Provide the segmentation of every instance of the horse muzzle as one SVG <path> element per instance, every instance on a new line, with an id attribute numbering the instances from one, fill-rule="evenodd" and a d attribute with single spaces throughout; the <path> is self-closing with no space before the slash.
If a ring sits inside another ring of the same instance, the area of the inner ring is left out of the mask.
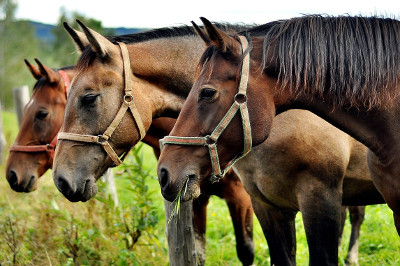
<path id="1" fill-rule="evenodd" d="M 36 190 L 37 186 L 37 182 L 38 178 L 35 174 L 27 174 L 27 176 L 23 177 L 22 174 L 18 174 L 17 170 L 12 169 L 8 169 L 7 172 L 7 179 L 11 188 L 15 191 L 18 192 L 25 192 L 27 193 Z"/>
<path id="2" fill-rule="evenodd" d="M 183 202 L 191 200 L 198 197 L 200 194 L 200 190 L 199 179 L 197 174 L 190 174 L 184 175 L 183 179 L 178 179 L 177 182 L 173 182 L 170 175 L 169 170 L 165 167 L 160 167 L 158 172 L 159 180 L 160 185 L 162 194 L 165 199 L 171 202 L 178 200 Z"/>
<path id="3" fill-rule="evenodd" d="M 64 175 L 55 173 L 54 178 L 54 182 L 57 188 L 68 200 L 72 202 L 76 202 L 80 201 L 85 202 L 87 201 L 96 195 L 98 190 L 95 181 L 94 177 L 90 177 L 86 178 L 79 182 L 74 182 L 72 181 Z"/>

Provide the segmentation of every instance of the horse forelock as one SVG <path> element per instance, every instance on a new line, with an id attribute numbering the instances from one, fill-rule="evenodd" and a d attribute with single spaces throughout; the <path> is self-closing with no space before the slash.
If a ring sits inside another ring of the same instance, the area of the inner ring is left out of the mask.
<path id="1" fill-rule="evenodd" d="M 209 45 L 206 49 L 202 55 L 196 69 L 196 76 L 197 78 L 200 74 L 207 75 L 209 80 L 214 70 L 216 59 L 215 61 L 215 56 L 217 52 L 219 52 L 218 48 L 214 45 Z M 248 42 L 248 48 L 241 55 L 238 59 L 234 59 L 235 61 L 238 60 L 238 66 L 241 66 L 246 54 L 247 55 L 252 49 L 252 44 L 251 39 L 247 36 Z M 232 57 L 233 58 L 237 56 L 231 51 L 226 51 L 228 52 L 224 52 L 222 56 L 229 61 Z M 241 74 L 242 67 L 238 67 L 236 70 L 236 76 L 238 80 Z M 239 42 L 239 34 L 232 32 L 231 36 Z M 248 35 L 246 32 L 241 33 Z M 208 73 L 201 73 L 206 71 Z"/>
<path id="2" fill-rule="evenodd" d="M 36 81 L 33 87 L 32 91 L 33 93 L 41 88 L 43 88 L 46 83 L 46 79 L 43 77 L 40 78 L 40 79 Z"/>
<path id="3" fill-rule="evenodd" d="M 397 89 L 400 83 L 400 22 L 394 19 L 374 17 L 348 16 L 333 17 L 317 15 L 310 15 L 279 22 L 265 30 L 263 67 L 266 68 L 270 65 L 276 65 L 279 84 L 283 87 L 281 91 L 289 91 L 293 95 L 312 94 L 330 102 L 335 106 L 349 105 L 355 107 L 380 108 L 391 104 L 393 100 L 399 93 Z"/>
<path id="4" fill-rule="evenodd" d="M 213 69 L 213 60 L 211 61 L 212 58 L 216 51 L 216 47 L 213 45 L 209 45 L 211 46 L 208 46 L 202 55 L 196 68 L 195 76 L 196 78 L 206 70 L 206 65 L 207 66 L 209 66 L 207 69 L 209 72 L 208 76 L 209 75 L 210 75 Z"/>
<path id="5" fill-rule="evenodd" d="M 96 58 L 97 56 L 96 52 L 94 52 L 88 45 L 82 53 L 78 60 L 76 67 L 76 73 L 83 71 L 85 71 Z"/>

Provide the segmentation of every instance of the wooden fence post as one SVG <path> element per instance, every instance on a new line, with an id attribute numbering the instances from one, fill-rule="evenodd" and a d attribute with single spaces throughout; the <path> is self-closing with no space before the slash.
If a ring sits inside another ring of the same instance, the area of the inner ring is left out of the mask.
<path id="1" fill-rule="evenodd" d="M 174 207 L 174 204 L 168 201 L 164 200 L 164 204 L 166 216 L 166 234 L 168 241 L 169 256 L 170 266 L 194 266 L 198 264 L 196 256 L 194 232 L 193 225 L 193 205 L 192 201 L 185 202 L 181 203 L 179 212 L 178 216 L 173 217 L 169 223 L 168 222 Z"/>
<path id="2" fill-rule="evenodd" d="M 3 129 L 2 113 L 2 109 L 1 102 L 0 103 L 0 164 L 2 164 L 4 159 L 3 156 L 4 150 L 6 146 L 6 141 Z"/>
<path id="3" fill-rule="evenodd" d="M 114 177 L 114 173 L 112 168 L 109 168 L 106 172 L 101 178 L 103 182 L 107 184 L 107 193 L 111 194 L 111 197 L 114 203 L 114 207 L 118 207 L 119 204 L 117 191 Z"/>
<path id="4" fill-rule="evenodd" d="M 23 113 L 25 105 L 28 103 L 29 99 L 29 90 L 28 86 L 24 85 L 24 86 L 13 88 L 13 92 L 14 104 L 17 115 L 18 120 L 18 124 L 20 125 L 22 120 Z"/>

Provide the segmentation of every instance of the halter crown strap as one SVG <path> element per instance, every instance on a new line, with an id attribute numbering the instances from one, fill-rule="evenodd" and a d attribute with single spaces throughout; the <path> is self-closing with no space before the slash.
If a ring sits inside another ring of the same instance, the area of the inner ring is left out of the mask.
<path id="1" fill-rule="evenodd" d="M 70 86 L 70 82 L 71 82 L 68 75 L 67 74 L 64 70 L 58 70 L 58 72 L 63 79 L 64 81 L 65 94 L 67 98 L 68 92 L 68 90 Z"/>
<path id="2" fill-rule="evenodd" d="M 48 152 L 51 159 L 53 159 L 57 142 L 57 134 L 56 134 L 50 143 L 41 145 L 17 145 L 13 144 L 10 148 L 9 151 L 18 152 Z M 66 72 L 62 70 L 57 71 L 63 79 L 64 81 L 65 95 L 67 99 L 67 97 L 70 84 L 70 79 Z M 59 130 L 60 131 L 61 127 Z"/>
<path id="3" fill-rule="evenodd" d="M 242 52 L 244 56 L 242 64 L 240 81 L 239 83 L 238 92 L 234 97 L 234 101 L 230 108 L 210 135 L 202 137 L 191 137 L 167 136 L 160 140 L 160 145 L 161 149 L 165 144 L 182 145 L 193 145 L 206 146 L 208 147 L 212 168 L 211 182 L 219 181 L 236 161 L 240 159 L 250 152 L 252 145 L 251 129 L 247 103 L 247 86 L 249 77 L 250 61 L 250 54 L 247 50 L 248 46 L 248 40 L 243 36 L 239 36 L 242 48 Z M 234 117 L 238 111 L 240 112 L 242 123 L 244 138 L 244 145 L 243 152 L 230 161 L 225 168 L 221 171 L 219 160 L 217 146 L 217 141 Z"/>
<path id="4" fill-rule="evenodd" d="M 146 133 L 145 128 L 140 115 L 134 102 L 134 98 L 132 94 L 132 83 L 130 63 L 128 50 L 125 43 L 117 42 L 121 49 L 122 59 L 123 60 L 124 82 L 125 86 L 124 91 L 123 102 L 115 117 L 111 123 L 102 135 L 86 135 L 73 133 L 61 132 L 58 135 L 58 139 L 89 143 L 93 143 L 101 145 L 105 151 L 112 160 L 116 166 L 120 165 L 127 154 L 127 152 L 125 152 L 121 159 L 114 150 L 108 141 L 122 120 L 123 117 L 128 110 L 130 111 L 133 117 L 139 132 L 140 139 L 143 139 Z"/>

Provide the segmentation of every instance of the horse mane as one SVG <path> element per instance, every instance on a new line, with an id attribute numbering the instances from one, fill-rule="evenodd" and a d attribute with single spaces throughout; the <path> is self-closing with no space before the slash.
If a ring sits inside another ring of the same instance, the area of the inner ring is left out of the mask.
<path id="1" fill-rule="evenodd" d="M 192 26 L 185 25 L 178 27 L 168 27 L 155 29 L 137 33 L 124 35 L 114 36 L 107 36 L 106 38 L 112 42 L 112 43 L 117 44 L 117 42 L 123 42 L 127 44 L 147 41 L 155 39 L 166 38 L 180 37 L 189 36 L 197 36 L 196 32 Z M 220 23 L 214 23 L 218 28 L 225 31 L 233 31 L 237 32 L 245 30 L 254 27 L 255 25 L 238 24 Z"/>
<path id="2" fill-rule="evenodd" d="M 375 108 L 382 108 L 390 104 L 399 93 L 397 89 L 400 79 L 400 21 L 388 18 L 353 16 L 342 16 L 336 17 L 317 15 L 308 15 L 306 16 L 281 21 L 273 25 L 261 25 L 254 31 L 258 37 L 264 32 L 263 64 L 264 70 L 274 68 L 282 91 L 289 91 L 292 95 L 311 94 L 330 102 L 335 106 L 345 106 Z"/>
<path id="3" fill-rule="evenodd" d="M 55 69 L 55 71 L 62 70 L 72 70 L 76 67 L 73 65 L 69 66 L 67 66 L 61 67 L 57 69 Z"/>
<path id="4" fill-rule="evenodd" d="M 184 25 L 179 27 L 168 27 L 155 29 L 142 32 L 124 35 L 114 36 L 106 36 L 106 38 L 114 44 L 117 44 L 117 42 L 123 42 L 126 44 L 136 43 L 148 41 L 156 39 L 165 38 L 183 37 L 190 36 L 198 36 L 193 27 L 188 25 Z M 88 46 L 82 53 L 77 63 L 77 71 L 81 71 L 88 67 L 91 63 L 96 57 L 96 55 Z M 242 31 L 254 27 L 255 25 L 238 24 L 220 23 L 214 23 L 220 29 L 229 32 L 233 32 Z"/>

